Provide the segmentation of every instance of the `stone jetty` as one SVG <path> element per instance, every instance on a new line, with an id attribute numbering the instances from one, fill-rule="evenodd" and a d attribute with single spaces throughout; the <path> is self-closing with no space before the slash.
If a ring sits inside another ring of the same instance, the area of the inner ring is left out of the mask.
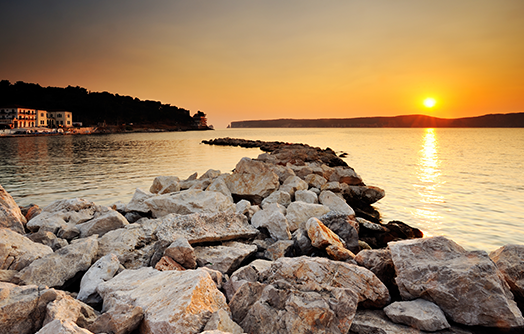
<path id="1" fill-rule="evenodd" d="M 150 189 L 137 189 L 131 201 L 107 207 L 79 198 L 58 200 L 43 208 L 36 205 L 20 208 L 0 185 L 0 334 L 105 333 L 109 334 L 220 333 L 360 333 L 447 333 L 522 333 L 524 329 L 524 245 L 507 245 L 489 254 L 482 251 L 467 251 L 453 241 L 441 236 L 424 238 L 421 231 L 401 221 L 383 222 L 372 204 L 385 196 L 385 190 L 369 185 L 331 149 L 321 149 L 306 145 L 224 138 L 212 140 L 208 144 L 259 147 L 265 152 L 255 159 L 242 158 L 230 174 L 211 169 L 202 175 L 194 174 L 183 180 L 176 176 L 159 176 L 153 180 Z"/>

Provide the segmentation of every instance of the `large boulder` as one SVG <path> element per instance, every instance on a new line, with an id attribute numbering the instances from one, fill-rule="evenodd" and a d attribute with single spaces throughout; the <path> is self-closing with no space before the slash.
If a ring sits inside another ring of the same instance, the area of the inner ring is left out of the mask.
<path id="1" fill-rule="evenodd" d="M 148 334 L 163 333 L 200 333 L 213 313 L 221 309 L 229 311 L 224 295 L 219 291 L 208 272 L 202 269 L 182 271 L 158 271 L 152 268 L 143 268 L 136 270 L 125 270 L 111 280 L 99 285 L 98 290 L 104 301 L 104 312 L 109 312 L 113 309 L 130 305 L 141 307 L 144 313 L 144 318 L 140 326 L 140 333 Z"/>
<path id="2" fill-rule="evenodd" d="M 515 297 L 518 301 L 524 303 L 524 245 L 508 244 L 490 253 L 489 255 L 504 277 Z"/>
<path id="3" fill-rule="evenodd" d="M 502 275 L 484 251 L 476 251 L 468 252 L 454 242 L 444 237 L 432 237 L 434 238 L 416 239 L 389 243 L 389 247 L 397 275 L 396 280 L 402 298 L 406 300 L 421 298 L 434 302 L 455 322 L 467 325 L 479 325 L 489 327 L 502 327 L 506 328 L 524 326 L 524 319 L 514 300 L 509 288 Z"/>
<path id="4" fill-rule="evenodd" d="M 26 218 L 22 214 L 20 209 L 10 194 L 0 185 L 0 228 L 8 228 L 19 233 L 24 233 L 24 225 L 26 222 Z"/>
<path id="5" fill-rule="evenodd" d="M 266 166 L 263 162 L 251 160 L 250 158 L 242 158 L 237 165 L 233 173 L 224 179 L 234 198 L 241 199 L 246 199 L 259 205 L 263 199 L 279 188 L 280 184 L 278 176 Z"/>
<path id="6" fill-rule="evenodd" d="M 236 213 L 221 213 L 209 214 L 201 213 L 203 214 L 179 215 L 168 215 L 158 219 L 161 223 L 156 233 L 158 240 L 171 243 L 179 237 L 185 237 L 190 244 L 205 242 L 235 240 L 233 239 L 254 237 L 258 234 L 258 230 L 250 225 L 244 215 Z"/>
<path id="7" fill-rule="evenodd" d="M 195 213 L 202 213 L 235 212 L 236 207 L 226 196 L 221 193 L 212 191 L 206 191 L 190 189 L 191 190 L 182 191 L 178 193 L 171 193 L 152 197 L 144 201 L 151 211 L 154 217 L 162 217 L 169 214 L 181 214 L 183 215 Z"/>
<path id="8" fill-rule="evenodd" d="M 259 211 L 255 213 L 251 219 L 252 226 L 258 228 L 263 227 L 267 229 L 271 237 L 276 240 L 287 240 L 291 239 L 291 235 L 290 231 L 286 217 L 280 210 L 278 204 L 275 203 L 271 205 L 267 205 L 264 209 Z"/>
<path id="9" fill-rule="evenodd" d="M 370 270 L 385 284 L 393 298 L 400 298 L 397 285 L 396 287 L 395 276 L 396 276 L 395 269 L 391 256 L 390 250 L 387 248 L 385 249 L 367 249 L 361 250 L 356 256 L 354 260 L 358 263 L 357 264 Z"/>
<path id="10" fill-rule="evenodd" d="M 403 324 L 422 330 L 432 332 L 444 329 L 451 327 L 450 326 L 442 310 L 435 304 L 429 301 L 422 299 L 418 299 L 411 301 L 407 301 L 395 302 L 384 308 L 384 313 L 394 322 Z"/>
<path id="11" fill-rule="evenodd" d="M 287 218 L 290 231 L 293 232 L 300 227 L 305 229 L 305 223 L 312 217 L 318 218 L 330 211 L 330 208 L 326 206 L 318 204 L 314 204 L 297 201 L 290 203 L 287 209 L 286 218 Z"/>
<path id="12" fill-rule="evenodd" d="M 26 237 L 8 228 L 0 228 L 0 269 L 5 270 L 15 270 L 20 271 L 34 261 L 54 252 L 50 247 L 32 241 Z"/>
<path id="13" fill-rule="evenodd" d="M 51 287 L 62 287 L 66 281 L 74 277 L 79 272 L 85 271 L 91 266 L 92 262 L 96 255 L 98 248 L 97 235 L 91 237 L 74 241 L 69 245 L 41 258 L 34 261 L 28 266 L 19 272 L 15 279 L 17 279 L 23 284 L 30 285 L 28 284 L 44 285 Z"/>
<path id="14" fill-rule="evenodd" d="M 80 283 L 80 290 L 78 293 L 77 299 L 88 304 L 94 304 L 102 302 L 101 298 L 97 293 L 96 289 L 100 283 L 107 281 L 114 277 L 120 268 L 120 263 L 117 256 L 113 254 L 109 254 L 102 257 L 92 265 L 89 269 L 83 276 Z"/>
<path id="15" fill-rule="evenodd" d="M 207 267 L 218 271 L 224 274 L 230 274 L 237 269 L 238 269 L 243 260 L 257 251 L 257 246 L 253 245 L 249 245 L 234 241 L 217 246 L 198 246 L 194 249 L 198 265 L 201 267 Z"/>

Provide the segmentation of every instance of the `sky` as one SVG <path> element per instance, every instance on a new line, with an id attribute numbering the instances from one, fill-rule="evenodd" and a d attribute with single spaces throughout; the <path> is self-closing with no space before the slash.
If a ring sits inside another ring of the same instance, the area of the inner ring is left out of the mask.
<path id="1" fill-rule="evenodd" d="M 173 105 L 190 110 L 192 114 L 200 110 L 208 115 L 208 124 L 224 129 L 231 121 L 284 118 L 339 118 L 420 114 L 449 118 L 477 116 L 492 113 L 524 112 L 524 0 L 328 0 L 324 1 L 300 0 L 149 0 L 76 1 L 66 0 L 0 0 L 0 80 L 21 81 L 56 87 L 80 86 L 92 91 L 105 91 Z M 434 98 L 437 103 L 433 108 L 424 107 L 423 100 L 428 97 Z"/>

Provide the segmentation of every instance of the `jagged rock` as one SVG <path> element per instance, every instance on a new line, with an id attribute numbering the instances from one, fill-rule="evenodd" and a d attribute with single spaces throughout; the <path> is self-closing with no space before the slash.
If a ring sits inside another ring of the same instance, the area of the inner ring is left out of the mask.
<path id="1" fill-rule="evenodd" d="M 40 329 L 36 334 L 94 334 L 90 331 L 76 325 L 74 322 L 70 321 L 58 320 L 58 319 L 49 323 Z"/>
<path id="2" fill-rule="evenodd" d="M 225 196 L 232 202 L 233 202 L 233 198 L 231 192 L 228 187 L 225 181 L 225 176 L 223 177 L 218 177 L 215 179 L 213 181 L 206 189 L 206 191 L 212 191 L 221 193 Z"/>
<path id="3" fill-rule="evenodd" d="M 248 158 L 242 158 L 237 165 L 233 173 L 225 178 L 225 181 L 232 194 L 240 199 L 247 199 L 256 204 L 259 204 L 266 197 L 278 189 L 280 184 L 278 176 L 263 163 L 259 161 L 255 161 Z"/>
<path id="4" fill-rule="evenodd" d="M 264 252 L 265 257 L 273 261 L 276 260 L 281 257 L 288 256 L 292 256 L 293 254 L 294 241 L 292 240 L 280 240 L 267 247 L 267 248 Z"/>
<path id="5" fill-rule="evenodd" d="M 80 232 L 80 238 L 85 238 L 95 234 L 102 236 L 109 231 L 123 227 L 129 224 L 125 217 L 116 211 L 111 210 L 99 216 L 84 223 L 76 225 Z"/>
<path id="6" fill-rule="evenodd" d="M 224 290 L 229 301 L 236 292 L 244 283 L 249 282 L 257 282 L 258 280 L 262 280 L 263 274 L 264 276 L 267 271 L 271 267 L 272 261 L 257 259 L 249 264 L 236 270 L 233 274 L 231 274 L 230 278 L 224 285 Z"/>
<path id="7" fill-rule="evenodd" d="M 76 240 L 69 245 L 43 257 L 34 261 L 28 266 L 21 270 L 15 279 L 19 279 L 21 283 L 27 285 L 32 284 L 41 285 L 45 285 L 49 287 L 61 287 L 69 279 L 74 277 L 78 272 L 85 271 L 91 266 L 93 260 L 96 255 L 98 246 L 96 235 L 88 238 Z"/>
<path id="8" fill-rule="evenodd" d="M 0 269 L 0 282 L 5 282 L 9 283 L 15 277 L 18 272 L 17 270 L 8 270 Z"/>
<path id="9" fill-rule="evenodd" d="M 231 319 L 230 315 L 227 311 L 223 309 L 219 309 L 219 310 L 212 314 L 205 327 L 204 326 L 204 331 L 213 331 L 217 330 L 218 331 L 225 332 L 233 334 L 240 334 L 244 333 L 243 329 Z"/>
<path id="10" fill-rule="evenodd" d="M 32 241 L 26 237 L 8 228 L 0 228 L 0 269 L 5 270 L 15 270 L 20 271 L 34 261 L 54 252 L 50 247 Z"/>
<path id="11" fill-rule="evenodd" d="M 493 261 L 503 275 L 511 290 L 517 300 L 524 302 L 524 245 L 508 244 L 490 253 L 489 256 Z"/>
<path id="12" fill-rule="evenodd" d="M 280 205 L 284 207 L 287 207 L 291 202 L 291 198 L 290 194 L 284 191 L 280 190 L 279 190 L 272 193 L 261 202 L 261 205 L 264 210 L 267 206 L 268 206 L 274 203 L 278 203 Z"/>
<path id="13" fill-rule="evenodd" d="M 343 243 L 337 235 L 323 224 L 319 219 L 312 217 L 306 222 L 306 228 L 310 241 L 311 239 L 312 246 L 321 249 L 325 249 L 331 259 L 339 261 L 344 261 L 348 259 L 352 259 L 356 256 L 344 247 Z"/>
<path id="14" fill-rule="evenodd" d="M 104 301 L 104 310 L 109 312 L 119 306 L 131 305 L 142 307 L 144 314 L 144 319 L 141 325 L 140 333 L 199 333 L 213 313 L 221 309 L 228 311 L 228 307 L 224 296 L 217 288 L 210 276 L 205 270 L 169 271 L 158 271 L 152 268 L 142 268 L 137 270 L 125 270 L 111 280 L 99 285 L 98 290 Z"/>
<path id="15" fill-rule="evenodd" d="M 373 272 L 385 285 L 393 297 L 399 296 L 398 287 L 396 286 L 395 279 L 396 274 L 391 255 L 390 250 L 386 248 L 387 249 L 367 250 L 363 250 L 358 253 L 355 258 L 357 264 L 366 268 Z"/>
<path id="16" fill-rule="evenodd" d="M 293 238 L 295 251 L 298 256 L 302 255 L 306 255 L 308 256 L 312 254 L 315 250 L 316 249 L 312 246 L 311 241 L 308 235 L 306 230 L 302 228 L 299 228 L 294 232 L 292 236 Z"/>
<path id="17" fill-rule="evenodd" d="M 260 207 L 257 205 L 251 205 L 251 203 L 247 200 L 242 199 L 237 203 L 236 204 L 236 212 L 242 214 L 244 214 L 250 221 L 252 217 L 256 212 L 260 211 Z"/>
<path id="18" fill-rule="evenodd" d="M 133 211 L 131 212 L 127 212 L 124 216 L 126 219 L 130 224 L 134 223 L 143 218 L 143 217 L 140 213 Z"/>
<path id="19" fill-rule="evenodd" d="M 379 187 L 369 186 L 350 186 L 345 190 L 344 195 L 351 200 L 357 202 L 361 202 L 367 205 L 373 204 L 374 203 L 381 199 L 385 196 L 385 191 Z"/>
<path id="20" fill-rule="evenodd" d="M 358 253 L 360 249 L 358 242 L 359 240 L 359 225 L 354 219 L 354 217 L 346 214 L 342 214 L 334 212 L 331 212 L 318 218 L 327 228 L 328 228 L 335 233 L 339 238 L 345 242 L 345 247 L 349 250 L 354 253 Z"/>
<path id="21" fill-rule="evenodd" d="M 385 313 L 393 322 L 407 325 L 420 330 L 433 332 L 451 327 L 441 309 L 435 304 L 429 301 L 422 299 L 418 299 L 411 301 L 405 301 L 392 303 L 383 309 Z"/>
<path id="22" fill-rule="evenodd" d="M 190 269 L 195 269 L 197 265 L 195 252 L 193 248 L 189 243 L 185 237 L 179 237 L 172 242 L 169 247 L 164 250 L 164 255 L 169 257 L 185 268 Z"/>
<path id="23" fill-rule="evenodd" d="M 355 213 L 351 207 L 341 198 L 336 195 L 332 192 L 328 190 L 324 190 L 326 191 L 322 191 L 319 197 L 319 202 L 324 205 L 330 208 L 330 210 L 339 213 L 345 214 L 354 217 Z"/>
<path id="24" fill-rule="evenodd" d="M 21 212 L 19 207 L 14 200 L 10 194 L 0 185 L 0 228 L 8 228 L 18 233 L 22 234 L 25 232 L 24 225 L 27 221 Z"/>
<path id="25" fill-rule="evenodd" d="M 481 251 L 468 252 L 454 242 L 443 237 L 432 237 L 434 238 L 416 239 L 389 243 L 389 247 L 397 275 L 396 280 L 401 296 L 408 300 L 421 297 L 435 303 L 455 322 L 467 325 L 478 325 L 490 327 L 515 327 L 524 326 L 524 319 L 514 300 L 507 284 L 494 264 L 485 252 Z"/>
<path id="26" fill-rule="evenodd" d="M 26 219 L 27 222 L 42 212 L 42 210 L 38 205 L 34 204 L 28 204 L 30 205 L 24 207 L 20 207 L 21 212 L 22 214 Z"/>
<path id="27" fill-rule="evenodd" d="M 28 230 L 33 232 L 42 231 L 48 231 L 52 233 L 57 234 L 59 230 L 63 227 L 67 226 L 65 214 L 50 212 L 43 211 L 37 216 L 30 220 L 27 225 Z M 90 215 L 88 219 L 92 218 Z M 86 216 L 86 221 L 88 218 Z"/>
<path id="28" fill-rule="evenodd" d="M 144 317 L 144 313 L 142 307 L 129 304 L 120 303 L 112 306 L 97 318 L 93 323 L 88 326 L 89 330 L 94 333 L 102 333 L 125 334 L 132 333 L 140 324 Z"/>
<path id="29" fill-rule="evenodd" d="M 221 171 L 219 170 L 210 169 L 206 171 L 199 179 L 214 179 L 218 178 L 221 174 Z"/>
<path id="30" fill-rule="evenodd" d="M 276 174 L 279 178 L 279 182 L 282 183 L 289 177 L 291 176 L 295 176 L 295 175 L 294 171 L 290 168 L 285 166 L 271 164 L 267 166 L 269 167 L 268 168 Z"/>
<path id="31" fill-rule="evenodd" d="M 286 179 L 282 185 L 281 184 L 280 190 L 288 193 L 292 197 L 290 198 L 294 198 L 295 192 L 299 190 L 307 190 L 308 188 L 308 184 L 298 176 L 291 176 Z"/>
<path id="32" fill-rule="evenodd" d="M 318 204 L 318 198 L 317 194 L 312 191 L 308 190 L 299 190 L 295 192 L 295 200 L 297 201 L 306 202 L 304 203 Z"/>
<path id="33" fill-rule="evenodd" d="M 154 180 L 149 190 L 153 194 L 163 194 L 176 192 L 180 191 L 180 183 L 179 185 L 180 179 L 175 176 L 157 176 Z M 136 212 L 137 210 L 132 209 Z"/>
<path id="34" fill-rule="evenodd" d="M 316 217 L 318 218 L 330 211 L 329 207 L 323 205 L 317 204 L 313 204 L 302 202 L 297 201 L 291 203 L 288 207 L 286 217 L 288 221 L 288 225 L 291 232 L 293 232 L 300 227 L 305 228 L 305 223 L 312 217 Z"/>
<path id="35" fill-rule="evenodd" d="M 321 191 L 329 191 L 333 192 L 337 194 L 339 194 L 344 191 L 343 190 L 347 188 L 347 184 L 345 188 L 342 184 L 338 182 L 334 181 L 332 182 L 328 182 L 321 186 Z"/>
<path id="36" fill-rule="evenodd" d="M 19 286 L 9 283 L 0 283 L 0 317 L 1 321 L 0 334 L 30 334 L 34 333 L 40 329 L 46 315 L 46 307 L 48 303 L 56 299 L 59 293 L 55 290 L 33 285 L 25 286 Z"/>
<path id="37" fill-rule="evenodd" d="M 259 211 L 254 214 L 251 220 L 252 227 L 258 228 L 263 227 L 267 229 L 272 238 L 276 240 L 287 240 L 291 239 L 291 234 L 289 229 L 288 222 L 285 215 L 281 212 L 277 203 L 270 204 L 272 205 L 267 205 L 265 209 Z"/>
<path id="38" fill-rule="evenodd" d="M 154 268 L 160 271 L 173 270 L 183 271 L 186 270 L 186 269 L 171 258 L 168 256 L 164 256 L 155 264 Z"/>
<path id="39" fill-rule="evenodd" d="M 31 241 L 45 245 L 49 247 L 54 251 L 63 247 L 67 246 L 68 244 L 67 240 L 60 238 L 59 238 L 54 234 L 51 232 L 41 230 L 37 232 L 29 235 L 28 236 L 28 237 Z"/>
<path id="40" fill-rule="evenodd" d="M 253 245 L 249 245 L 238 242 L 229 242 L 231 243 L 226 243 L 221 246 L 203 246 L 195 247 L 194 251 L 197 258 L 197 262 L 200 267 L 207 267 L 218 271 L 224 274 L 229 274 L 237 269 L 245 258 L 257 251 L 257 247 Z"/>
<path id="41" fill-rule="evenodd" d="M 117 256 L 113 254 L 107 254 L 94 263 L 84 275 L 81 280 L 80 285 L 80 290 L 76 299 L 89 304 L 95 304 L 103 301 L 96 291 L 97 286 L 101 283 L 111 279 L 115 276 L 119 269 L 120 263 Z"/>
<path id="42" fill-rule="evenodd" d="M 86 328 L 96 320 L 97 316 L 96 312 L 89 306 L 77 300 L 61 291 L 57 291 L 57 298 L 53 301 L 47 304 L 46 311 L 46 315 L 43 324 L 44 326 L 55 320 L 69 321 L 82 327 Z"/>
<path id="43" fill-rule="evenodd" d="M 329 179 L 330 182 L 335 182 L 344 183 L 350 185 L 358 185 L 362 184 L 362 180 L 360 176 L 356 174 L 356 173 L 352 168 L 348 168 L 340 167 L 336 166 L 338 167 L 334 167 L 333 172 L 330 176 Z"/>
<path id="44" fill-rule="evenodd" d="M 304 180 L 306 177 L 314 172 L 312 167 L 310 166 L 306 163 L 305 165 L 290 165 L 290 166 L 296 175 L 298 177 Z"/>
<path id="45" fill-rule="evenodd" d="M 65 224 L 67 225 L 62 225 L 60 229 L 58 230 L 57 235 L 59 237 L 66 240 L 71 240 L 78 237 L 80 235 L 80 231 L 78 227 L 76 225 L 70 224 Z M 41 229 L 38 231 L 40 231 L 45 229 Z"/>
<path id="46" fill-rule="evenodd" d="M 132 212 L 134 211 L 138 212 L 145 213 L 151 212 L 149 206 L 144 202 L 147 200 L 157 195 L 141 190 L 140 188 L 136 188 L 135 192 L 130 202 L 126 205 L 126 209 L 124 209 L 128 212 Z"/>
<path id="47" fill-rule="evenodd" d="M 315 174 L 310 174 L 306 176 L 304 180 L 307 182 L 309 187 L 316 188 L 320 189 L 327 181 L 325 178 L 319 175 Z"/>
<path id="48" fill-rule="evenodd" d="M 258 233 L 258 230 L 250 225 L 244 215 L 233 213 L 217 213 L 215 214 L 168 215 L 159 219 L 161 226 L 157 229 L 156 235 L 160 241 L 166 241 L 171 243 L 179 237 L 185 237 L 190 244 L 203 242 L 235 240 L 234 239 L 255 237 Z"/>
<path id="49" fill-rule="evenodd" d="M 162 217 L 166 215 L 174 213 L 183 215 L 195 213 L 202 213 L 235 212 L 235 205 L 225 196 L 222 193 L 210 191 L 195 190 L 191 189 L 177 193 L 172 193 L 153 197 L 144 201 L 151 211 L 154 217 Z"/>

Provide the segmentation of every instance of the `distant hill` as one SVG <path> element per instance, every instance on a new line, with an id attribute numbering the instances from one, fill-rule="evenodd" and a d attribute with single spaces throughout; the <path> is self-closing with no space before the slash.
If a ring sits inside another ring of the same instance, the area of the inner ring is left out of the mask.
<path id="1" fill-rule="evenodd" d="M 404 128 L 417 127 L 478 127 L 524 127 L 524 113 L 509 113 L 507 114 L 490 114 L 482 116 L 451 119 L 447 119 L 421 115 L 409 115 L 390 117 L 375 117 L 315 119 L 285 119 L 263 120 L 236 121 L 231 123 L 231 128 L 276 128 L 325 127 L 398 127 Z"/>
<path id="2" fill-rule="evenodd" d="M 18 81 L 13 85 L 7 80 L 1 80 L 0 85 L 0 107 L 5 107 L 11 105 L 19 105 L 30 108 L 51 111 L 55 110 L 72 111 L 74 122 L 82 122 L 84 126 L 95 126 L 101 123 L 109 125 L 119 125 L 132 123 L 136 125 L 147 125 L 164 128 L 189 129 L 203 128 L 196 121 L 200 120 L 199 115 L 205 118 L 205 114 L 199 111 L 192 117 L 189 110 L 156 101 L 145 100 L 106 92 L 90 92 L 86 88 L 69 86 L 65 88 L 55 87 L 42 87 L 37 84 Z"/>

